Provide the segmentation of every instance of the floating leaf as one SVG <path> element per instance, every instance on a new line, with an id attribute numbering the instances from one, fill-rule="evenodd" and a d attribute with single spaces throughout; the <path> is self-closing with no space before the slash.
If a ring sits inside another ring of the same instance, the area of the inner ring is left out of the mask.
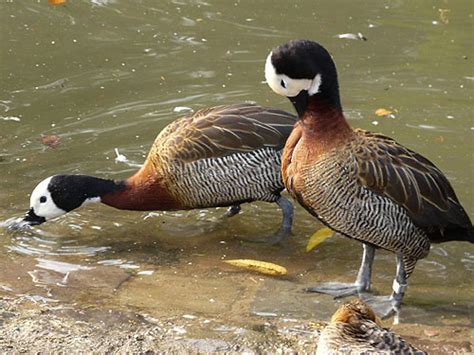
<path id="1" fill-rule="evenodd" d="M 310 238 L 308 243 L 306 247 L 306 252 L 309 252 L 319 244 L 323 242 L 324 240 L 333 235 L 333 230 L 329 229 L 331 228 L 324 227 L 315 232 Z"/>
<path id="2" fill-rule="evenodd" d="M 392 114 L 392 111 L 388 110 L 384 108 L 380 108 L 375 111 L 375 114 L 380 117 L 383 116 L 388 116 Z"/>
<path id="3" fill-rule="evenodd" d="M 224 260 L 224 262 L 234 266 L 243 268 L 261 273 L 267 275 L 278 276 L 287 274 L 287 269 L 279 265 L 272 263 L 257 260 L 245 259 L 235 259 L 231 260 Z"/>
<path id="4" fill-rule="evenodd" d="M 41 142 L 42 144 L 54 149 L 58 147 L 61 143 L 61 139 L 59 136 L 55 135 L 42 135 L 41 138 Z"/>
<path id="5" fill-rule="evenodd" d="M 49 4 L 55 5 L 59 5 L 64 3 L 67 1 L 65 0 L 48 0 Z"/>

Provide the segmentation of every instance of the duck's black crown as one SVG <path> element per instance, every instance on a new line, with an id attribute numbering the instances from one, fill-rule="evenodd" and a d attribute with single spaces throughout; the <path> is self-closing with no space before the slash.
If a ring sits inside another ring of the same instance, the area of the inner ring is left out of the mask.
<path id="1" fill-rule="evenodd" d="M 310 40 L 292 40 L 285 44 L 278 46 L 272 50 L 271 61 L 277 74 L 283 74 L 292 79 L 306 79 L 313 80 L 319 74 L 321 77 L 321 86 L 319 92 L 324 97 L 335 107 L 342 110 L 340 100 L 336 66 L 329 52 L 322 46 L 318 43 Z"/>
<path id="2" fill-rule="evenodd" d="M 322 46 L 316 42 L 308 40 L 293 40 L 285 44 L 279 46 L 273 49 L 271 59 L 277 73 L 284 74 L 293 79 L 308 79 L 312 80 L 316 75 L 328 72 L 335 72 L 336 70 L 333 60 L 327 50 Z"/>

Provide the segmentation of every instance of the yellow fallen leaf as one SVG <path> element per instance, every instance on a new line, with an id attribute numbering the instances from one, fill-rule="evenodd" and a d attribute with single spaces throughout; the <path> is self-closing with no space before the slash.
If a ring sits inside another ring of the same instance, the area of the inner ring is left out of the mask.
<path id="1" fill-rule="evenodd" d="M 375 114 L 380 117 L 381 116 L 387 116 L 393 113 L 391 112 L 393 111 L 388 110 L 384 108 L 380 108 L 375 111 Z"/>
<path id="2" fill-rule="evenodd" d="M 62 4 L 66 2 L 66 0 L 48 0 L 49 3 L 53 5 L 57 5 Z"/>
<path id="3" fill-rule="evenodd" d="M 331 228 L 324 227 L 315 232 L 310 238 L 308 243 L 306 247 L 306 252 L 309 252 L 319 244 L 323 242 L 324 240 L 333 235 L 333 230 L 329 229 Z"/>
<path id="4" fill-rule="evenodd" d="M 287 274 L 287 269 L 279 265 L 273 263 L 256 260 L 246 259 L 233 259 L 231 260 L 224 260 L 224 262 L 229 264 L 235 266 L 243 268 L 265 274 L 274 276 L 278 276 Z"/>

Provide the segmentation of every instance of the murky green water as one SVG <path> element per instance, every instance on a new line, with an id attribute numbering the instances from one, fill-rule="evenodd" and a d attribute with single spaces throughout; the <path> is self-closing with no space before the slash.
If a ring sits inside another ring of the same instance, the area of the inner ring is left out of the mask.
<path id="1" fill-rule="evenodd" d="M 0 222 L 23 214 L 28 207 L 29 193 L 41 179 L 59 172 L 82 173 L 111 178 L 125 178 L 142 162 L 157 132 L 178 116 L 180 107 L 198 108 L 247 101 L 292 110 L 289 101 L 272 93 L 263 81 L 263 62 L 271 48 L 292 38 L 312 38 L 321 42 L 334 54 L 339 70 L 342 101 L 352 125 L 388 134 L 430 158 L 446 173 L 470 216 L 474 219 L 473 158 L 473 9 L 471 1 L 414 2 L 282 1 L 68 1 L 65 5 L 53 6 L 44 1 L 2 1 L 0 11 L 1 50 L 0 125 Z M 152 315 L 193 313 L 221 316 L 223 320 L 239 319 L 244 324 L 251 314 L 326 319 L 336 306 L 328 296 L 302 294 L 301 289 L 323 279 L 353 280 L 359 264 L 361 246 L 342 237 L 332 238 L 307 255 L 304 250 L 308 236 L 320 227 L 318 222 L 298 207 L 292 240 L 283 248 L 240 243 L 235 236 L 260 237 L 276 229 L 281 215 L 273 205 L 258 203 L 245 206 L 241 215 L 225 221 L 221 220 L 224 209 L 166 213 L 139 213 L 114 210 L 105 206 L 90 206 L 35 229 L 13 233 L 0 229 L 0 294 L 29 299 L 52 307 L 106 306 L 131 308 Z M 419 263 L 411 279 L 402 320 L 429 324 L 467 324 L 473 312 L 474 249 L 470 244 L 452 243 L 433 246 L 430 256 Z M 220 262 L 225 258 L 252 258 L 272 261 L 287 266 L 290 275 L 282 281 L 243 273 Z M 395 269 L 393 255 L 379 251 L 375 268 L 375 289 L 387 294 Z M 62 140 L 56 150 L 41 144 L 41 136 L 55 134 Z M 337 38 L 338 34 L 362 32 L 368 41 Z M 395 117 L 377 117 L 374 112 L 379 108 L 391 109 Z M 115 161 L 115 147 L 130 160 L 128 164 Z"/>

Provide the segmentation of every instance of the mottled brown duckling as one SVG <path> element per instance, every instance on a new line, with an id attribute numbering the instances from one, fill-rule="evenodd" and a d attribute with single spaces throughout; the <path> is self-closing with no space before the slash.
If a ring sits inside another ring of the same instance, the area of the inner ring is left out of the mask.
<path id="1" fill-rule="evenodd" d="M 369 290 L 375 248 L 383 248 L 396 254 L 397 270 L 391 298 L 372 298 L 371 305 L 384 316 L 398 313 L 407 285 L 407 279 L 412 272 L 418 260 L 427 256 L 432 242 L 465 241 L 474 242 L 474 232 L 472 224 L 449 182 L 440 170 L 426 158 L 385 136 L 359 129 L 353 130 L 345 119 L 340 101 L 336 67 L 328 51 L 317 43 L 309 40 L 295 40 L 273 49 L 266 61 L 265 74 L 268 84 L 276 93 L 288 97 L 298 113 L 299 120 L 287 141 L 282 158 L 282 173 L 285 186 L 291 195 L 305 208 L 323 223 L 343 235 L 363 242 L 364 252 L 355 285 L 332 282 L 323 284 L 307 291 L 327 293 L 340 297 Z"/>
<path id="2" fill-rule="evenodd" d="M 276 202 L 283 212 L 282 224 L 271 242 L 276 243 L 290 235 L 293 216 L 293 205 L 279 193 L 284 189 L 280 166 L 282 149 L 297 119 L 294 115 L 283 111 L 250 104 L 236 104 L 204 109 L 185 117 L 176 120 L 163 129 L 156 139 L 142 168 L 127 180 L 116 181 L 83 175 L 54 175 L 40 182 L 31 194 L 30 209 L 24 220 L 31 225 L 37 225 L 71 211 L 89 202 L 101 202 L 119 209 L 144 211 L 153 210 L 183 210 L 223 206 L 231 206 L 228 216 L 239 213 L 241 203 L 256 201 Z"/>
<path id="3" fill-rule="evenodd" d="M 316 355 L 339 354 L 359 354 L 363 353 L 392 354 L 426 354 L 408 343 L 398 335 L 388 329 L 382 327 L 380 320 L 375 314 L 371 308 L 359 299 L 354 299 L 340 306 L 331 318 L 331 322 L 324 329 L 321 333 L 317 347 Z"/>

